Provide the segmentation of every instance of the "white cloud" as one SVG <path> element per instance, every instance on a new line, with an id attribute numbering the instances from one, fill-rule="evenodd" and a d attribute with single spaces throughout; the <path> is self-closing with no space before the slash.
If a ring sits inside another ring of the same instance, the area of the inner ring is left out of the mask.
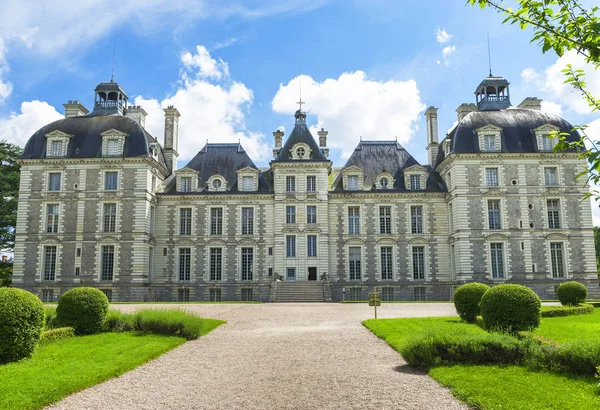
<path id="1" fill-rule="evenodd" d="M 456 50 L 456 46 L 452 45 L 451 46 L 447 46 L 443 48 L 442 53 L 442 55 L 445 65 L 449 65 L 450 61 L 449 59 L 450 55 L 454 53 Z"/>
<path id="2" fill-rule="evenodd" d="M 400 143 L 406 144 L 418 129 L 419 114 L 426 109 L 420 98 L 420 94 L 415 80 L 378 82 L 368 78 L 364 71 L 342 73 L 337 79 L 328 79 L 318 83 L 309 76 L 304 75 L 296 77 L 285 85 L 281 84 L 272 101 L 272 108 L 274 112 L 291 114 L 297 110 L 296 102 L 301 78 L 303 98 L 308 102 L 304 108 L 309 115 L 308 121 L 311 122 L 311 114 L 316 116 L 316 125 L 310 127 L 313 135 L 323 126 L 328 132 L 328 147 L 342 149 L 342 157 L 348 157 L 359 141 L 361 136 L 365 139 L 390 140 L 397 138 Z"/>
<path id="3" fill-rule="evenodd" d="M 39 129 L 43 126 L 47 124 L 64 117 L 54 107 L 45 102 L 34 100 L 35 101 L 24 102 L 21 104 L 20 113 L 12 112 L 8 118 L 4 119 L 0 119 L 0 140 L 6 140 L 19 146 L 24 147 L 29 138 Z"/>
<path id="4" fill-rule="evenodd" d="M 222 42 L 220 42 L 218 43 L 213 46 L 212 50 L 216 50 L 228 47 L 232 45 L 238 41 L 238 39 L 232 37 Z"/>
<path id="5" fill-rule="evenodd" d="M 591 109 L 580 93 L 568 84 L 564 84 L 565 76 L 562 70 L 565 69 L 567 64 L 572 64 L 574 69 L 581 69 L 585 71 L 586 75 L 585 80 L 588 90 L 591 94 L 596 96 L 600 95 L 600 70 L 596 70 L 584 61 L 584 57 L 578 54 L 574 51 L 570 51 L 557 59 L 555 63 L 541 72 L 538 72 L 531 68 L 524 70 L 521 75 L 524 80 L 539 88 L 543 96 L 552 100 L 558 101 L 569 110 L 574 111 L 579 114 L 587 114 L 591 113 Z"/>
<path id="6" fill-rule="evenodd" d="M 436 28 L 436 38 L 438 43 L 443 44 L 444 44 L 451 40 L 454 36 L 455 35 L 449 34 L 447 33 L 445 29 Z"/>
<path id="7" fill-rule="evenodd" d="M 541 110 L 558 116 L 562 116 L 563 112 L 562 107 L 561 105 L 550 101 L 543 100 L 541 103 Z"/>
<path id="8" fill-rule="evenodd" d="M 198 46 L 196 55 L 186 52 L 181 55 L 181 63 L 188 71 L 182 72 L 178 89 L 175 94 L 161 101 L 154 99 L 147 99 L 142 96 L 135 97 L 135 105 L 141 105 L 148 113 L 146 128 L 152 135 L 162 141 L 164 130 L 164 116 L 162 108 L 173 104 L 181 114 L 179 125 L 179 158 L 181 167 L 204 146 L 207 140 L 212 143 L 240 141 L 252 159 L 256 161 L 266 161 L 269 156 L 269 149 L 263 134 L 246 130 L 245 115 L 253 101 L 253 92 L 242 83 L 230 80 L 225 61 L 217 63 L 202 46 Z"/>
<path id="9" fill-rule="evenodd" d="M 7 72 L 9 68 L 6 58 L 6 46 L 4 41 L 2 37 L 0 37 L 0 103 L 1 103 L 8 98 L 12 91 L 12 85 L 10 82 L 3 80 L 3 74 Z"/>

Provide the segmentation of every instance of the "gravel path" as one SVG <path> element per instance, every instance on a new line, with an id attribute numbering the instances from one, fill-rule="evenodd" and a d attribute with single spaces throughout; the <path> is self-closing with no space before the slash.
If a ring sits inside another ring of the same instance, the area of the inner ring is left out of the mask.
<path id="1" fill-rule="evenodd" d="M 119 377 L 72 395 L 51 408 L 62 409 L 336 409 L 465 409 L 449 392 L 423 373 L 411 370 L 397 353 L 361 325 L 361 320 L 372 318 L 372 309 L 364 304 L 234 304 L 204 305 L 185 305 L 187 310 L 205 317 L 225 319 L 228 323 L 196 341 L 191 341 L 151 362 Z M 379 317 L 409 317 L 455 315 L 453 304 L 389 304 L 379 309 Z M 116 305 L 122 311 L 132 311 L 142 306 L 136 305 Z M 182 307 L 180 305 L 156 305 L 160 308 Z"/>

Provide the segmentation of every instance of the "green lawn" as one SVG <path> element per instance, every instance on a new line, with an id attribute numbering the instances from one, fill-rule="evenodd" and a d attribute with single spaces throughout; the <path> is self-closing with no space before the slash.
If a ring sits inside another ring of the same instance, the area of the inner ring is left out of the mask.
<path id="1" fill-rule="evenodd" d="M 591 378 L 576 378 L 542 372 L 535 372 L 519 366 L 462 366 L 443 366 L 430 369 L 429 374 L 440 383 L 451 388 L 454 395 L 475 408 L 488 409 L 536 409 L 543 408 L 566 409 L 600 409 L 600 391 L 597 387 L 598 381 Z M 463 323 L 458 317 L 429 317 L 424 318 L 368 320 L 362 323 L 376 335 L 383 339 L 395 349 L 399 351 L 404 344 L 414 337 L 435 333 L 443 333 L 451 335 L 482 334 L 487 333 L 476 325 Z M 580 339 L 597 338 L 600 334 L 600 309 L 592 314 L 552 318 L 543 318 L 540 327 L 535 333 L 562 343 Z"/>
<path id="2" fill-rule="evenodd" d="M 0 366 L 0 409 L 38 409 L 55 402 L 65 396 L 122 374 L 161 355 L 185 342 L 185 338 L 130 332 L 124 333 L 108 333 L 64 339 L 38 347 L 32 358 Z"/>

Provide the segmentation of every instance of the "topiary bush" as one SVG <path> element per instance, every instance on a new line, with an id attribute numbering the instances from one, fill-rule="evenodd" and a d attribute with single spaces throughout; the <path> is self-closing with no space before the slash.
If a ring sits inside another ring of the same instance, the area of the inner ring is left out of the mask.
<path id="1" fill-rule="evenodd" d="M 594 313 L 594 306 L 588 303 L 576 306 L 559 306 L 551 308 L 552 309 L 542 310 L 542 318 L 549 317 L 560 317 L 576 315 L 589 314 Z"/>
<path id="2" fill-rule="evenodd" d="M 585 302 L 587 297 L 588 293 L 586 286 L 578 282 L 571 281 L 560 284 L 557 290 L 557 296 L 562 305 L 577 305 Z"/>
<path id="3" fill-rule="evenodd" d="M 64 327 L 74 327 L 76 335 L 94 334 L 102 331 L 105 322 L 109 307 L 109 303 L 107 298 L 104 293 L 97 289 L 88 287 L 78 287 L 70 290 L 64 293 L 59 299 L 56 313 L 59 324 Z"/>
<path id="4" fill-rule="evenodd" d="M 30 356 L 33 352 L 38 343 L 45 324 L 45 315 L 44 306 L 40 299 L 31 293 L 24 290 L 13 288 L 0 288 L 0 363 L 5 363 L 19 360 Z"/>
<path id="5" fill-rule="evenodd" d="M 461 286 L 454 292 L 454 301 L 455 307 L 461 319 L 471 323 L 476 321 L 476 319 L 480 312 L 479 304 L 482 297 L 490 287 L 487 285 L 480 283 L 469 283 Z"/>
<path id="6" fill-rule="evenodd" d="M 514 333 L 525 330 L 532 330 L 539 326 L 541 314 L 541 301 L 537 294 L 525 286 L 513 284 L 502 284 L 489 289 L 483 296 L 480 303 L 481 314 L 485 325 L 488 330 Z"/>

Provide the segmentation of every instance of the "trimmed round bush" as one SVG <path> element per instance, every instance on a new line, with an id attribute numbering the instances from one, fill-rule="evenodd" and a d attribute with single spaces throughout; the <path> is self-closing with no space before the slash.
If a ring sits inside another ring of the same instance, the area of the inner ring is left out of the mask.
<path id="1" fill-rule="evenodd" d="M 64 327 L 70 327 L 74 328 L 77 335 L 95 334 L 102 331 L 105 322 L 109 307 L 109 303 L 107 298 L 104 293 L 97 289 L 88 287 L 78 287 L 70 290 L 64 293 L 59 299 L 57 309 L 57 318 L 60 325 Z"/>
<path id="2" fill-rule="evenodd" d="M 572 281 L 560 284 L 557 290 L 557 296 L 562 305 L 577 305 L 585 302 L 587 297 L 588 293 L 586 286 L 581 283 Z"/>
<path id="3" fill-rule="evenodd" d="M 459 316 L 464 320 L 468 322 L 475 322 L 476 318 L 480 313 L 479 304 L 483 295 L 491 288 L 488 285 L 480 283 L 469 283 L 460 286 L 454 293 L 454 303 Z"/>
<path id="4" fill-rule="evenodd" d="M 0 363 L 7 363 L 29 357 L 33 352 L 38 343 L 45 324 L 45 315 L 44 306 L 38 297 L 24 290 L 13 288 L 0 288 Z"/>
<path id="5" fill-rule="evenodd" d="M 525 330 L 533 330 L 539 326 L 541 315 L 541 301 L 537 294 L 525 286 L 513 284 L 503 284 L 491 288 L 484 294 L 481 300 L 480 305 L 481 314 L 485 325 L 488 330 L 514 333 Z"/>

